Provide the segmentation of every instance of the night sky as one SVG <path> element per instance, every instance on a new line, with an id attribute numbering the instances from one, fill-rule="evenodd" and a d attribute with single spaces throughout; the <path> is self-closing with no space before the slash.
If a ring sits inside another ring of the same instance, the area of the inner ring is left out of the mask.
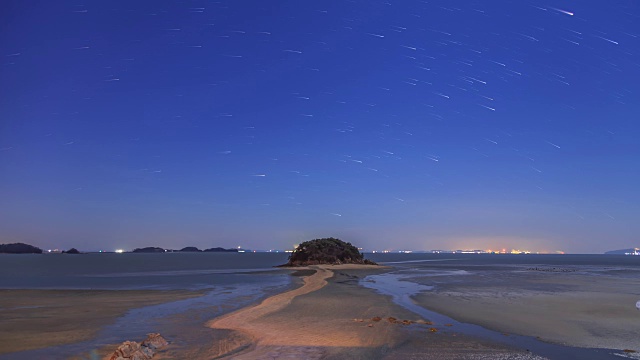
<path id="1" fill-rule="evenodd" d="M 7 0 L 0 2 L 0 243 L 26 242 L 40 247 L 89 250 L 158 246 L 170 248 L 223 246 L 256 249 L 288 248 L 307 239 L 334 236 L 368 249 L 517 249 L 589 253 L 638 246 L 640 238 L 640 3 L 634 0 L 532 1 L 395 0 L 315 1 L 224 0 L 220 1 L 47 1 Z"/>

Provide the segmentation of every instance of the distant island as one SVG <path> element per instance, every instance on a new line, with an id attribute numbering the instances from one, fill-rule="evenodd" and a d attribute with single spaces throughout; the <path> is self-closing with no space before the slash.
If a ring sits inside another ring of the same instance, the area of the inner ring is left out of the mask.
<path id="1" fill-rule="evenodd" d="M 43 250 L 37 247 L 28 244 L 20 243 L 13 243 L 9 244 L 0 244 L 0 253 L 19 254 L 39 254 L 43 253 Z"/>
<path id="2" fill-rule="evenodd" d="M 158 247 L 146 247 L 142 248 L 137 248 L 132 251 L 134 253 L 163 253 L 166 251 L 162 248 Z"/>
<path id="3" fill-rule="evenodd" d="M 190 246 L 183 248 L 179 250 L 173 250 L 165 249 L 158 247 L 151 247 L 137 248 L 132 251 L 134 253 L 153 253 L 176 252 L 238 252 L 238 249 L 226 249 L 221 247 L 217 247 L 201 250 L 196 247 Z"/>
<path id="4" fill-rule="evenodd" d="M 199 252 L 202 250 L 200 250 L 196 247 L 185 247 L 178 251 L 183 252 Z"/>
<path id="5" fill-rule="evenodd" d="M 203 250 L 201 250 L 196 247 L 186 247 L 178 251 L 181 252 L 238 252 L 238 249 L 227 249 L 220 247 L 211 248 Z"/>
<path id="6" fill-rule="evenodd" d="M 229 249 L 225 249 L 221 247 L 214 247 L 216 248 L 211 248 L 203 250 L 205 252 L 238 252 L 238 249 L 234 248 Z"/>
<path id="7" fill-rule="evenodd" d="M 608 251 L 603 254 L 612 255 L 640 255 L 640 248 L 627 248 L 629 249 L 624 249 L 609 251 Z"/>
<path id="8" fill-rule="evenodd" d="M 374 262 L 365 258 L 358 248 L 349 243 L 333 237 L 329 238 L 315 239 L 301 243 L 291 254 L 287 263 L 280 266 L 303 266 L 323 264 L 337 265 L 340 264 L 349 264 L 378 265 Z"/>

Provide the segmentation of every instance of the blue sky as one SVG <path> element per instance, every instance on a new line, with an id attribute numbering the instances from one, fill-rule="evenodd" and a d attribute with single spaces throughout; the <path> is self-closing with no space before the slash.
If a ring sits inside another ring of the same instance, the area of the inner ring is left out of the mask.
<path id="1" fill-rule="evenodd" d="M 640 8 L 635 1 L 373 1 L 192 1 L 167 2 L 147 1 L 2 1 L 0 25 L 0 243 L 21 241 L 47 248 L 112 249 L 144 246 L 282 248 L 317 237 L 335 236 L 369 249 L 524 248 L 535 251 L 599 252 L 638 245 L 640 198 L 639 86 L 640 68 Z"/>

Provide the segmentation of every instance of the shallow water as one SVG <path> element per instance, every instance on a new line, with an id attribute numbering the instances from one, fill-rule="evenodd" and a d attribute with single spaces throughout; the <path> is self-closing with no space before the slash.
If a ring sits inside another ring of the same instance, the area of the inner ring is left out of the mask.
<path id="1" fill-rule="evenodd" d="M 173 253 L 169 254 L 94 254 L 72 255 L 51 254 L 41 255 L 0 255 L 0 289 L 79 289 L 138 290 L 144 289 L 163 290 L 207 290 L 204 296 L 150 306 L 131 310 L 112 324 L 103 328 L 96 338 L 88 341 L 36 350 L 0 355 L 1 360 L 61 359 L 88 352 L 106 345 L 131 340 L 142 341 L 147 333 L 167 329 L 163 323 L 167 318 L 195 311 L 201 313 L 201 317 L 186 317 L 191 324 L 182 324 L 182 326 L 202 327 L 207 320 L 255 302 L 271 294 L 283 291 L 292 285 L 290 271 L 272 267 L 286 262 L 287 255 L 280 253 L 257 254 L 249 253 Z M 177 335 L 170 340 L 176 340 Z"/>
<path id="2" fill-rule="evenodd" d="M 487 271 L 499 269 L 513 271 L 518 268 L 527 269 L 531 263 L 546 268 L 570 267 L 573 271 L 594 276 L 615 276 L 621 272 L 626 276 L 632 276 L 640 270 L 634 266 L 634 260 L 615 267 L 611 266 L 609 259 L 599 262 L 597 256 L 595 263 L 589 263 L 583 258 L 570 258 L 565 262 L 558 258 L 551 258 L 550 263 L 543 263 L 544 258 L 531 258 L 527 259 L 503 257 L 492 263 L 476 257 L 481 255 L 471 255 L 471 258 L 464 256 L 458 259 L 430 259 L 399 261 L 395 255 L 392 261 L 380 263 L 393 266 L 394 270 L 384 274 L 369 275 L 360 281 L 360 285 L 373 289 L 382 294 L 390 296 L 395 303 L 433 322 L 435 327 L 442 331 L 456 332 L 508 345 L 516 348 L 530 350 L 533 354 L 552 359 L 618 359 L 626 354 L 619 350 L 578 348 L 547 343 L 532 337 L 513 335 L 506 336 L 499 332 L 490 330 L 474 324 L 463 323 L 420 306 L 411 298 L 415 295 L 435 289 L 433 278 L 438 278 L 437 282 L 464 282 L 467 275 L 477 275 Z M 378 261 L 385 258 L 379 256 Z M 452 325 L 452 327 L 444 326 L 446 324 Z M 462 267 L 466 269 L 455 269 Z"/>

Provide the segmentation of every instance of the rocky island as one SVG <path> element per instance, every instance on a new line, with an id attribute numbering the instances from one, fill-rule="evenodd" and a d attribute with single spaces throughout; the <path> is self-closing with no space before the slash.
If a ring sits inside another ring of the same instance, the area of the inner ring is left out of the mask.
<path id="1" fill-rule="evenodd" d="M 291 254 L 287 263 L 280 266 L 294 266 L 292 267 L 303 266 L 325 264 L 333 265 L 348 264 L 377 265 L 375 262 L 365 259 L 363 255 L 356 247 L 349 243 L 336 238 L 331 237 L 329 238 L 315 239 L 301 243 Z"/>

